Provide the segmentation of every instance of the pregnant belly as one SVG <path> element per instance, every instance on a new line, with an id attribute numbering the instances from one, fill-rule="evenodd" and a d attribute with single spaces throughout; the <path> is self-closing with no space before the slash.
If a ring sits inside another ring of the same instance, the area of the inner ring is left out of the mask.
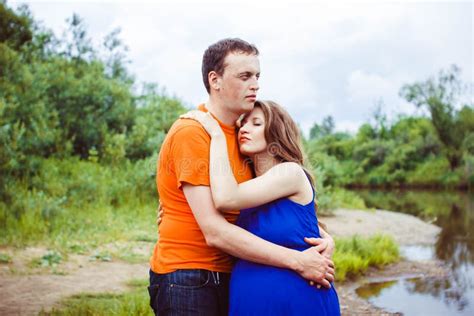
<path id="1" fill-rule="evenodd" d="M 280 290 L 281 294 L 286 295 L 288 290 L 294 290 L 296 291 L 311 288 L 308 281 L 304 279 L 297 273 L 291 270 L 287 269 L 264 265 L 243 260 L 238 260 L 233 269 L 231 279 L 231 288 L 240 291 L 245 291 L 248 295 L 250 291 L 257 293 L 264 288 L 265 290 L 272 289 L 270 294 L 273 298 L 277 294 L 276 291 Z"/>
<path id="2" fill-rule="evenodd" d="M 313 286 L 310 286 L 308 281 L 295 272 L 290 270 L 252 263 L 244 260 L 239 260 L 234 267 L 231 278 L 230 293 L 230 315 L 313 315 L 316 310 L 318 315 L 339 315 L 339 307 L 337 295 L 334 288 L 328 289 L 323 288 L 319 289 Z"/>

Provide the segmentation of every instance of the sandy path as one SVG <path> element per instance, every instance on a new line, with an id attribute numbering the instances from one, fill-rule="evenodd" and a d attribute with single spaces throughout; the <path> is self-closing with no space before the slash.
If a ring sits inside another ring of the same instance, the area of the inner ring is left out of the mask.
<path id="1" fill-rule="evenodd" d="M 87 256 L 71 255 L 67 261 L 59 266 L 62 271 L 67 271 L 67 275 L 53 275 L 50 270 L 32 271 L 26 267 L 28 261 L 45 253 L 47 249 L 35 248 L 28 248 L 22 250 L 2 249 L 2 252 L 9 252 L 14 259 L 13 263 L 0 266 L 0 315 L 35 315 L 42 309 L 49 309 L 66 297 L 83 292 L 116 292 L 125 290 L 127 281 L 135 278 L 144 279 L 148 277 L 148 263 L 132 264 L 118 261 L 110 262 L 90 262 Z M 424 222 L 412 216 L 385 211 L 366 211 L 344 210 L 335 211 L 335 216 L 320 218 L 328 225 L 330 233 L 334 236 L 349 236 L 356 234 L 366 236 L 378 233 L 390 234 L 401 244 L 433 244 L 440 229 L 435 226 Z M 402 261 L 383 270 L 372 270 L 363 278 L 356 282 L 340 284 L 336 284 L 340 297 L 341 309 L 344 315 L 391 315 L 374 307 L 354 294 L 354 290 L 359 284 L 372 278 L 389 277 L 407 274 L 439 274 L 442 269 L 437 263 L 430 262 L 420 263 Z"/>
<path id="2" fill-rule="evenodd" d="M 59 302 L 63 298 L 79 293 L 120 292 L 127 289 L 126 282 L 132 279 L 144 279 L 148 277 L 148 263 L 132 264 L 124 262 L 91 262 L 87 256 L 71 256 L 67 262 L 59 266 L 62 271 L 67 271 L 67 275 L 56 275 L 44 270 L 34 272 L 27 270 L 23 259 L 27 258 L 28 254 L 45 252 L 45 249 L 34 248 L 15 253 L 22 259 L 15 259 L 9 268 L 4 266 L 0 275 L 0 315 L 37 315 L 41 309 L 49 309 Z M 9 272 L 14 268 L 13 273 Z"/>

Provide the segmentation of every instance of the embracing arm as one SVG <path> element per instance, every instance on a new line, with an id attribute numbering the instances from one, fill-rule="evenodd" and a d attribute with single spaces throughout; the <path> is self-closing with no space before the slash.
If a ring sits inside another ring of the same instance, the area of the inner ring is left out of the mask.
<path id="1" fill-rule="evenodd" d="M 224 133 L 218 123 L 210 114 L 199 111 L 191 111 L 181 116 L 183 118 L 189 118 L 198 121 L 204 128 L 211 137 L 210 148 L 210 156 L 209 171 L 212 194 L 215 206 L 219 211 L 228 210 L 243 209 L 260 205 L 273 201 L 279 198 L 291 196 L 301 191 L 306 182 L 306 175 L 301 167 L 297 163 L 289 162 L 280 163 L 273 167 L 264 174 L 253 179 L 239 184 L 235 179 L 231 167 L 228 156 L 226 138 Z"/>
<path id="2" fill-rule="evenodd" d="M 319 283 L 329 288 L 329 283 L 334 280 L 333 262 L 319 253 L 321 247 L 312 247 L 302 252 L 276 245 L 260 238 L 239 227 L 228 222 L 221 213 L 217 211 L 213 204 L 210 187 L 204 186 L 195 186 L 188 184 L 183 184 L 183 191 L 204 236 L 208 245 L 219 249 L 234 256 L 250 261 L 278 267 L 291 269 L 297 272 L 305 278 Z"/>
<path id="3" fill-rule="evenodd" d="M 212 135 L 210 150 L 210 179 L 213 199 L 217 210 L 225 210 L 242 209 L 261 205 L 280 198 L 289 196 L 298 192 L 305 183 L 302 179 L 307 179 L 303 170 L 298 164 L 289 162 L 281 163 L 273 167 L 263 175 L 239 184 L 235 179 L 233 174 L 227 154 L 227 148 L 225 136 L 222 132 Z"/>

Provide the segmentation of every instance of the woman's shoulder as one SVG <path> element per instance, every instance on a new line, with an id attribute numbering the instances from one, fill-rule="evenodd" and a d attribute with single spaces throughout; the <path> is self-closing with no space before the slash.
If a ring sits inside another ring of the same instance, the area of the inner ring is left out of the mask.
<path id="1" fill-rule="evenodd" d="M 306 178 L 306 174 L 302 166 L 299 164 L 295 162 L 282 162 L 272 167 L 269 171 L 275 174 L 291 177 L 297 179 L 302 178 L 302 177 Z"/>
<path id="2" fill-rule="evenodd" d="M 306 172 L 304 168 L 299 164 L 295 162 L 285 162 L 273 167 L 276 168 L 274 172 L 286 175 L 287 180 L 285 183 L 294 187 L 294 188 L 298 188 L 296 193 L 285 198 L 290 201 L 301 205 L 308 205 L 314 198 L 314 190 L 311 183 L 310 176 Z"/>

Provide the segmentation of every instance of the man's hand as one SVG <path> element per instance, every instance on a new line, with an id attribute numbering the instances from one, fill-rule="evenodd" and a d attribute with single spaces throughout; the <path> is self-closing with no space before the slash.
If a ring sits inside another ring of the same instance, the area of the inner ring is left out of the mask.
<path id="1" fill-rule="evenodd" d="M 163 210 L 161 205 L 161 201 L 160 200 L 156 211 L 157 215 L 156 223 L 158 227 L 161 223 L 163 215 Z"/>
<path id="2" fill-rule="evenodd" d="M 327 245 L 324 243 L 312 247 L 300 253 L 298 260 L 298 268 L 294 269 L 303 277 L 311 281 L 310 283 L 315 282 L 327 288 L 331 287 L 330 283 L 334 281 L 334 263 L 328 258 L 322 255 L 321 253 Z"/>

